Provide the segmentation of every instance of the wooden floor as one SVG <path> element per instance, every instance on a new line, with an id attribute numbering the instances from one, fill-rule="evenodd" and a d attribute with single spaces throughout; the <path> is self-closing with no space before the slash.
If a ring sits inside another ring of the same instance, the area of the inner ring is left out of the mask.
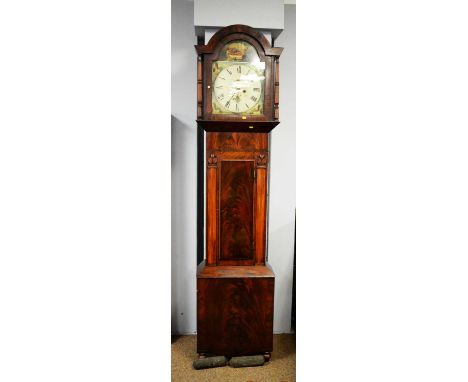
<path id="1" fill-rule="evenodd" d="M 278 334 L 274 336 L 274 348 L 270 362 L 261 367 L 237 368 L 233 368 L 229 366 L 202 370 L 193 370 L 192 363 L 197 356 L 196 349 L 196 336 L 175 336 L 172 338 L 171 353 L 171 373 L 173 382 L 285 382 L 293 382 L 296 380 L 295 349 L 295 334 Z"/>

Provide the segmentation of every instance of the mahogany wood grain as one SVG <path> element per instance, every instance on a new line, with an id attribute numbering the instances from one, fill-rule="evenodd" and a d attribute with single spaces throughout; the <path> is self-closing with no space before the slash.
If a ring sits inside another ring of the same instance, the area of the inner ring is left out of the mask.
<path id="1" fill-rule="evenodd" d="M 256 208 L 255 231 L 256 243 L 255 264 L 261 264 L 265 263 L 265 259 L 266 223 L 266 199 L 267 195 L 266 191 L 267 183 L 267 168 L 257 167 L 256 182 Z"/>
<path id="2" fill-rule="evenodd" d="M 236 356 L 262 354 L 273 351 L 273 317 L 274 277 L 264 277 L 246 276 L 248 277 L 197 278 L 197 352 L 212 355 Z M 258 268 L 254 266 L 250 268 Z"/>
<path id="3" fill-rule="evenodd" d="M 218 214 L 217 207 L 217 167 L 213 166 L 208 166 L 206 175 L 207 179 L 207 191 L 206 226 L 206 257 L 208 265 L 215 265 L 217 256 L 217 218 Z"/>
<path id="4" fill-rule="evenodd" d="M 254 172 L 255 162 L 251 160 L 243 161 L 236 160 L 234 161 L 222 160 L 220 163 L 220 193 L 219 197 L 220 203 L 219 211 L 220 231 L 220 247 L 218 264 L 222 264 L 224 260 L 253 260 L 254 256 Z"/>
<path id="5" fill-rule="evenodd" d="M 207 133 L 207 150 L 220 151 L 268 151 L 268 134 L 245 133 L 227 132 L 220 132 L 216 133 Z"/>
<path id="6" fill-rule="evenodd" d="M 215 152 L 218 159 L 218 161 L 231 160 L 240 160 L 238 161 L 249 160 L 256 161 L 257 158 L 260 152 L 255 151 L 213 151 L 211 152 Z"/>
<path id="7" fill-rule="evenodd" d="M 236 138 L 235 133 L 223 133 L 222 138 L 208 135 L 206 152 L 207 162 L 207 204 L 206 219 L 207 231 L 206 244 L 208 265 L 249 265 L 265 263 L 266 255 L 266 223 L 268 168 L 268 151 L 218 151 L 212 150 L 220 147 L 217 143 L 230 147 L 241 141 L 240 135 Z M 263 146 L 268 148 L 268 140 L 264 138 L 255 139 L 246 137 L 246 141 L 250 143 L 250 148 Z M 253 235 L 248 228 L 252 227 Z M 251 257 L 245 254 L 252 252 Z"/>
<path id="8" fill-rule="evenodd" d="M 234 278 L 257 277 L 274 277 L 275 275 L 270 265 L 266 262 L 264 265 L 246 266 L 220 266 L 212 267 L 206 266 L 206 262 L 204 261 L 198 265 L 197 272 L 197 278 Z"/>

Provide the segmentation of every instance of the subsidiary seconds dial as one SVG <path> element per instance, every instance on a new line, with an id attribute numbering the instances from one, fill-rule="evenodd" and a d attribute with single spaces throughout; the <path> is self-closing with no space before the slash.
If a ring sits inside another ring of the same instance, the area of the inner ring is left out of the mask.
<path id="1" fill-rule="evenodd" d="M 247 63 L 237 63 L 231 65 L 220 72 L 216 78 L 214 84 L 214 96 L 218 104 L 226 111 L 233 113 L 246 113 L 257 105 L 260 101 L 262 93 L 262 77 L 259 76 L 254 66 Z"/>

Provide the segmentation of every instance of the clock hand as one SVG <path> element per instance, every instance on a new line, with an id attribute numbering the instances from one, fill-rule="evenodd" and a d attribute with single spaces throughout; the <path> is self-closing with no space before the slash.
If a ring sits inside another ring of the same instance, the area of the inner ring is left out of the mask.
<path id="1" fill-rule="evenodd" d="M 232 95 L 226 103 L 225 105 L 226 109 L 233 98 L 236 94 L 236 93 Z"/>

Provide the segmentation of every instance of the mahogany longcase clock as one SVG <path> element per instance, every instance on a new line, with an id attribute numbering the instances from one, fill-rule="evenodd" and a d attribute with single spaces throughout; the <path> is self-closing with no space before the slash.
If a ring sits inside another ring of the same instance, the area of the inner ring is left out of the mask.
<path id="1" fill-rule="evenodd" d="M 279 122 L 279 57 L 283 48 L 272 47 L 264 35 L 250 27 L 242 25 L 232 25 L 221 29 L 212 37 L 207 45 L 195 45 L 198 56 L 197 91 L 197 122 L 206 132 L 206 259 L 199 265 L 197 273 L 197 350 L 200 355 L 220 355 L 231 356 L 264 354 L 268 360 L 272 351 L 273 338 L 274 273 L 267 262 L 266 250 L 269 155 L 269 133 Z"/>

